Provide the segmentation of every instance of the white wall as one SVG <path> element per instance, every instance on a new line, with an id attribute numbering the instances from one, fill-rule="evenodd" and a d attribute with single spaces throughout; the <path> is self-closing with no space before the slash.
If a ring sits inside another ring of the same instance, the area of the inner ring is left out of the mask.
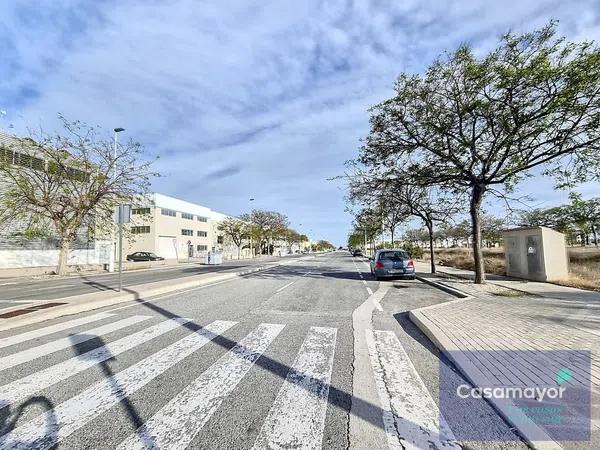
<path id="1" fill-rule="evenodd" d="M 59 249 L 53 250 L 0 250 L 0 269 L 57 266 L 59 257 Z M 75 250 L 69 251 L 68 265 L 97 265 L 108 264 L 111 252 L 112 244 L 110 241 L 96 241 L 93 249 Z"/>

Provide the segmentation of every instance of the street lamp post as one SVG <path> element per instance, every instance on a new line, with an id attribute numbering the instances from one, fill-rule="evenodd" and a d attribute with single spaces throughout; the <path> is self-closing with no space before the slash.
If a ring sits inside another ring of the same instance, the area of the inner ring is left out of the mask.
<path id="1" fill-rule="evenodd" d="M 118 256 L 119 260 L 118 267 L 118 291 L 121 292 L 122 288 L 122 256 L 123 248 L 122 244 L 123 232 L 123 213 L 121 205 L 119 203 L 117 218 L 118 216 Z M 113 165 L 114 163 L 113 179 L 116 180 L 117 174 L 117 134 L 125 130 L 119 127 L 114 129 L 114 158 Z"/>

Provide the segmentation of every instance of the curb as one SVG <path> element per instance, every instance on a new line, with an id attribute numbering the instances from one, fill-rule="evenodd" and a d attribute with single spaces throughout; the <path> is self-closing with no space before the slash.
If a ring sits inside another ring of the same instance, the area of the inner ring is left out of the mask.
<path id="1" fill-rule="evenodd" d="M 20 318 L 11 319 L 6 323 L 0 323 L 0 332 L 16 328 L 83 312 L 90 311 L 130 301 L 135 301 L 145 298 L 149 298 L 184 290 L 188 290 L 244 276 L 250 274 L 270 269 L 279 266 L 282 262 L 273 264 L 249 268 L 234 272 L 213 274 L 204 278 L 189 280 L 193 277 L 178 278 L 151 283 L 147 283 L 123 288 L 123 292 L 107 291 L 96 293 L 84 294 L 68 297 L 72 301 L 78 302 L 55 307 L 51 309 L 33 312 Z M 59 301 L 62 299 L 53 299 L 50 303 Z M 100 294 L 104 298 L 98 298 Z"/>
<path id="2" fill-rule="evenodd" d="M 533 297 L 544 298 L 544 296 L 539 294 L 534 293 L 524 290 L 512 287 L 506 286 L 493 280 L 486 279 L 486 283 L 501 287 L 505 289 L 513 290 L 524 294 Z M 447 272 L 438 269 L 438 272 L 446 275 L 451 278 L 455 278 L 469 281 L 472 279 L 469 277 L 464 275 Z"/>
<path id="3" fill-rule="evenodd" d="M 452 287 L 449 286 L 441 282 L 433 281 L 418 275 L 416 275 L 416 279 L 424 283 L 432 286 L 443 291 L 461 299 L 471 298 L 472 296 Z"/>
<path id="4" fill-rule="evenodd" d="M 409 311 L 409 318 L 434 344 L 441 352 L 445 352 L 445 354 L 460 371 L 472 386 L 481 386 L 487 384 L 482 382 L 487 379 L 484 374 L 466 358 L 461 357 L 462 353 L 437 325 L 424 315 L 424 308 Z M 516 431 L 530 447 L 536 450 L 562 450 L 562 447 L 548 436 L 547 440 L 541 441 L 537 441 L 530 437 L 530 432 L 534 432 L 538 436 L 547 434 L 532 422 L 526 424 L 515 422 L 511 417 L 510 412 L 513 405 L 511 402 L 493 398 L 487 398 L 486 400 L 510 426 L 514 428 Z"/>

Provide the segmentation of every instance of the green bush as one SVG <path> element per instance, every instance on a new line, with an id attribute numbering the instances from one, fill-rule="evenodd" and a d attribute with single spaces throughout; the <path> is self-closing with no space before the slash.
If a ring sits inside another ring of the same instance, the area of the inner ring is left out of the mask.
<path id="1" fill-rule="evenodd" d="M 412 258 L 419 259 L 423 257 L 423 249 L 420 247 L 411 243 L 404 243 L 402 247 L 410 256 Z"/>

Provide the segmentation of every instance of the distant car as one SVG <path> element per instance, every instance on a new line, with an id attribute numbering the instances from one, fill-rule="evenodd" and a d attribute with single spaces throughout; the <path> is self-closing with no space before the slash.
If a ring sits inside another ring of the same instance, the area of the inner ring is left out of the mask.
<path id="1" fill-rule="evenodd" d="M 360 249 L 354 249 L 352 252 L 352 256 L 355 257 L 364 256 L 362 250 Z"/>
<path id="2" fill-rule="evenodd" d="M 164 260 L 164 258 L 156 255 L 156 254 L 149 252 L 136 252 L 132 254 L 126 256 L 127 261 L 160 261 Z"/>
<path id="3" fill-rule="evenodd" d="M 412 260 L 407 252 L 401 249 L 383 249 L 376 252 L 374 257 L 370 262 L 371 272 L 377 280 L 387 277 L 395 277 L 414 280 L 416 276 L 416 273 L 413 260 Z"/>

